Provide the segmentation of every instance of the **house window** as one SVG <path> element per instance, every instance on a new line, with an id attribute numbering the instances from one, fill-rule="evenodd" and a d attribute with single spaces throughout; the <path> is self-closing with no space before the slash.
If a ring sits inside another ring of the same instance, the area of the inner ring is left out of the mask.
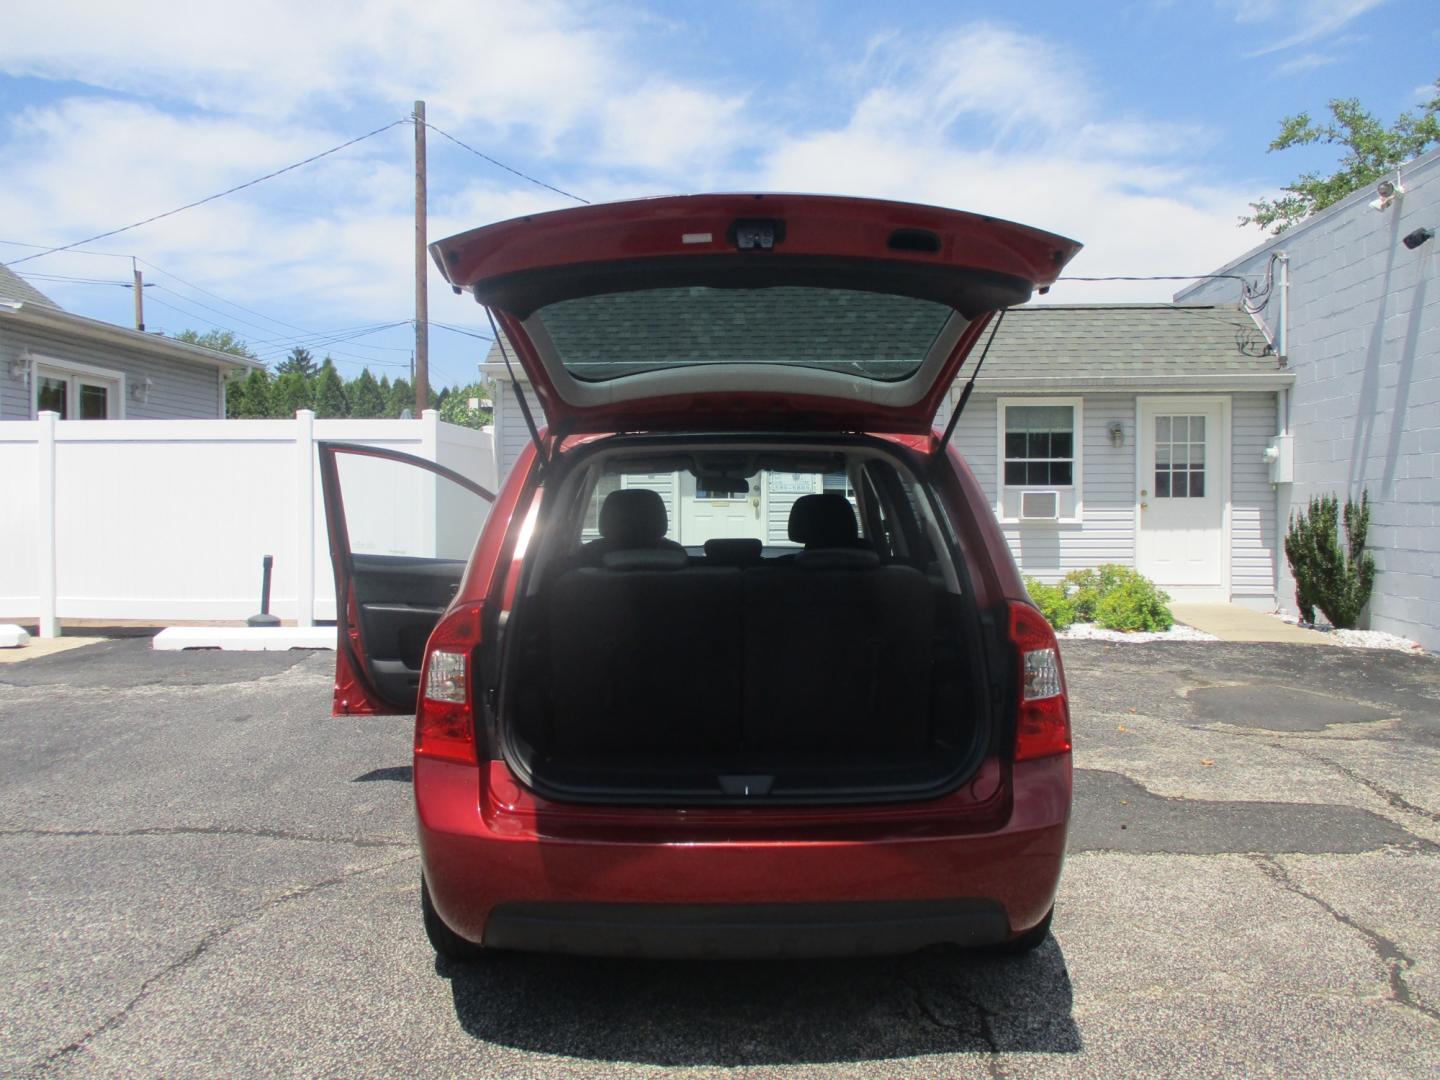
<path id="1" fill-rule="evenodd" d="M 1006 486 L 1071 487 L 1075 482 L 1075 408 L 1070 405 L 1045 404 L 1041 405 L 1009 405 L 1004 408 L 1004 482 Z"/>
<path id="2" fill-rule="evenodd" d="M 1154 492 L 1156 498 L 1204 498 L 1206 489 L 1205 474 L 1205 415 L 1170 415 L 1155 417 L 1155 469 Z"/>
<path id="3" fill-rule="evenodd" d="M 81 365 L 63 366 L 37 362 L 34 367 L 34 412 L 50 411 L 58 414 L 60 419 L 101 420 L 122 417 L 121 398 L 123 378 L 119 373 Z"/>
<path id="4" fill-rule="evenodd" d="M 695 498 L 699 500 L 716 501 L 725 501 L 744 500 L 749 498 L 749 483 L 741 480 L 747 485 L 745 490 L 726 490 L 722 488 L 710 489 L 704 478 L 697 476 L 696 481 Z"/>

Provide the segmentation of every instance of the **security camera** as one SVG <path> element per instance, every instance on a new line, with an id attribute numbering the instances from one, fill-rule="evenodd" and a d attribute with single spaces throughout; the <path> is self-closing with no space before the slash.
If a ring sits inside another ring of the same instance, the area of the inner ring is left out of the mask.
<path id="1" fill-rule="evenodd" d="M 1387 179 L 1380 182 L 1377 186 L 1377 198 L 1369 203 L 1370 207 L 1377 211 L 1382 211 L 1388 208 L 1397 196 L 1404 194 L 1405 188 L 1397 181 L 1392 181 Z"/>
<path id="2" fill-rule="evenodd" d="M 1434 231 L 1429 228 L 1422 227 L 1415 230 L 1405 236 L 1402 240 L 1407 249 L 1413 250 L 1419 247 L 1435 235 Z"/>

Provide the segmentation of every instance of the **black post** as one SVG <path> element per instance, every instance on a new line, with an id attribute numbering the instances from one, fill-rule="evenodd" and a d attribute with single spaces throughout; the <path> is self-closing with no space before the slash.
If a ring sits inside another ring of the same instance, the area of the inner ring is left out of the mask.
<path id="1" fill-rule="evenodd" d="M 280 625 L 280 620 L 276 616 L 269 614 L 271 579 L 274 560 L 272 556 L 268 554 L 263 556 L 262 565 L 263 570 L 261 608 L 259 613 L 248 618 L 247 625 L 253 627 L 274 627 Z"/>

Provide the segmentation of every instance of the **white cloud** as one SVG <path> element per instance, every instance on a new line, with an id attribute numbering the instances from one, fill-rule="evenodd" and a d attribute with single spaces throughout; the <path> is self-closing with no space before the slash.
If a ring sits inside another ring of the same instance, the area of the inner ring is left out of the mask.
<path id="1" fill-rule="evenodd" d="M 1104 116 L 1098 93 L 1083 65 L 1038 39 L 981 25 L 908 54 L 892 67 L 884 86 L 862 95 L 845 125 L 833 130 L 794 134 L 770 152 L 756 173 L 757 187 L 866 195 L 947 205 L 1022 221 L 1088 242 L 1070 271 L 1083 276 L 1203 273 L 1233 257 L 1244 245 L 1235 223 L 1248 204 L 1240 188 L 1209 183 L 1190 166 L 1215 136 L 1191 127 Z M 1052 300 L 1168 299 L 1175 282 L 1057 285 Z M 961 40 L 968 42 L 965 58 L 972 71 L 956 77 L 933 74 Z M 1044 77 L 1034 79 L 1037 61 Z"/>
<path id="2" fill-rule="evenodd" d="M 1234 223 L 1247 201 L 1237 188 L 1211 184 L 1196 168 L 1215 133 L 1111 108 L 1085 58 L 1046 39 L 987 21 L 962 25 L 927 42 L 882 35 L 834 79 L 842 121 L 825 129 L 767 98 L 671 70 L 635 41 L 636 23 L 611 9 L 559 3 L 291 5 L 262 0 L 245 8 L 145 8 L 139 14 L 102 3 L 29 5 L 10 15 L 0 43 L 0 72 L 85 82 L 93 90 L 18 114 L 0 134 L 7 167 L 0 208 L 10 239 L 65 242 L 166 210 L 312 154 L 426 99 L 433 122 L 556 185 L 597 201 L 680 190 L 737 189 L 818 190 L 911 199 L 1015 217 L 1089 242 L 1073 270 L 1082 274 L 1202 272 L 1228 260 L 1245 245 Z M 412 289 L 409 133 L 401 128 L 286 176 L 105 242 L 108 250 L 131 251 L 233 300 L 306 326 L 371 323 L 408 317 Z M 431 136 L 431 239 L 491 221 L 571 205 L 569 200 L 499 171 Z M 1052 299 L 1166 299 L 1174 283 L 1058 287 Z M 475 326 L 477 312 L 432 274 L 432 318 Z M 119 276 L 111 260 L 71 254 L 25 264 L 48 272 Z M 81 311 L 84 295 L 60 288 L 62 301 Z M 239 317 L 241 336 L 265 336 Z"/>
<path id="3" fill-rule="evenodd" d="M 1275 75 L 1284 76 L 1296 74 L 1334 64 L 1338 59 L 1336 55 L 1320 52 L 1306 52 L 1280 63 L 1275 69 Z"/>
<path id="4" fill-rule="evenodd" d="M 1241 2 L 1236 13 L 1236 21 L 1241 23 L 1284 22 L 1290 30 L 1284 37 L 1246 53 L 1248 58 L 1255 58 L 1316 42 L 1342 28 L 1365 13 L 1382 5 L 1387 0 L 1297 0 L 1289 4 L 1268 3 L 1257 5 Z"/>

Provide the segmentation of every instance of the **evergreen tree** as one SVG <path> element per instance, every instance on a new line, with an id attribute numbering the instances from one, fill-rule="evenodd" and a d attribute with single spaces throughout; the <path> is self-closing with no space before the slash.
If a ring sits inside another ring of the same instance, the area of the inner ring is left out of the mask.
<path id="1" fill-rule="evenodd" d="M 268 371 L 264 369 L 256 369 L 251 371 L 242 384 L 234 384 L 234 389 L 241 392 L 237 394 L 239 408 L 233 415 L 242 418 L 269 418 L 272 414 L 272 384 Z"/>
<path id="2" fill-rule="evenodd" d="M 298 374 L 308 380 L 315 377 L 318 373 L 318 369 L 310 352 L 303 347 L 297 345 L 291 349 L 288 355 L 276 368 L 277 377 L 292 374 Z"/>
<path id="3" fill-rule="evenodd" d="M 383 418 L 389 415 L 388 404 L 377 383 L 367 368 L 363 368 L 358 377 L 350 382 L 346 390 L 350 406 L 350 416 L 357 418 Z"/>
<path id="4" fill-rule="evenodd" d="M 270 396 L 271 408 L 271 415 L 277 418 L 292 418 L 299 409 L 310 409 L 314 407 L 314 393 L 311 381 L 297 371 L 277 375 Z"/>
<path id="5" fill-rule="evenodd" d="M 319 370 L 314 382 L 315 415 L 320 418 L 341 418 L 351 415 L 344 387 L 331 359 L 327 356 Z"/>
<path id="6" fill-rule="evenodd" d="M 225 383 L 225 394 L 226 418 L 232 419 L 244 417 L 246 410 L 246 379 L 237 376 L 227 379 Z"/>
<path id="7" fill-rule="evenodd" d="M 387 402 L 387 415 L 393 418 L 400 416 L 405 409 L 410 409 L 413 413 L 414 403 L 414 392 L 410 383 L 405 378 L 397 378 L 391 386 Z"/>

